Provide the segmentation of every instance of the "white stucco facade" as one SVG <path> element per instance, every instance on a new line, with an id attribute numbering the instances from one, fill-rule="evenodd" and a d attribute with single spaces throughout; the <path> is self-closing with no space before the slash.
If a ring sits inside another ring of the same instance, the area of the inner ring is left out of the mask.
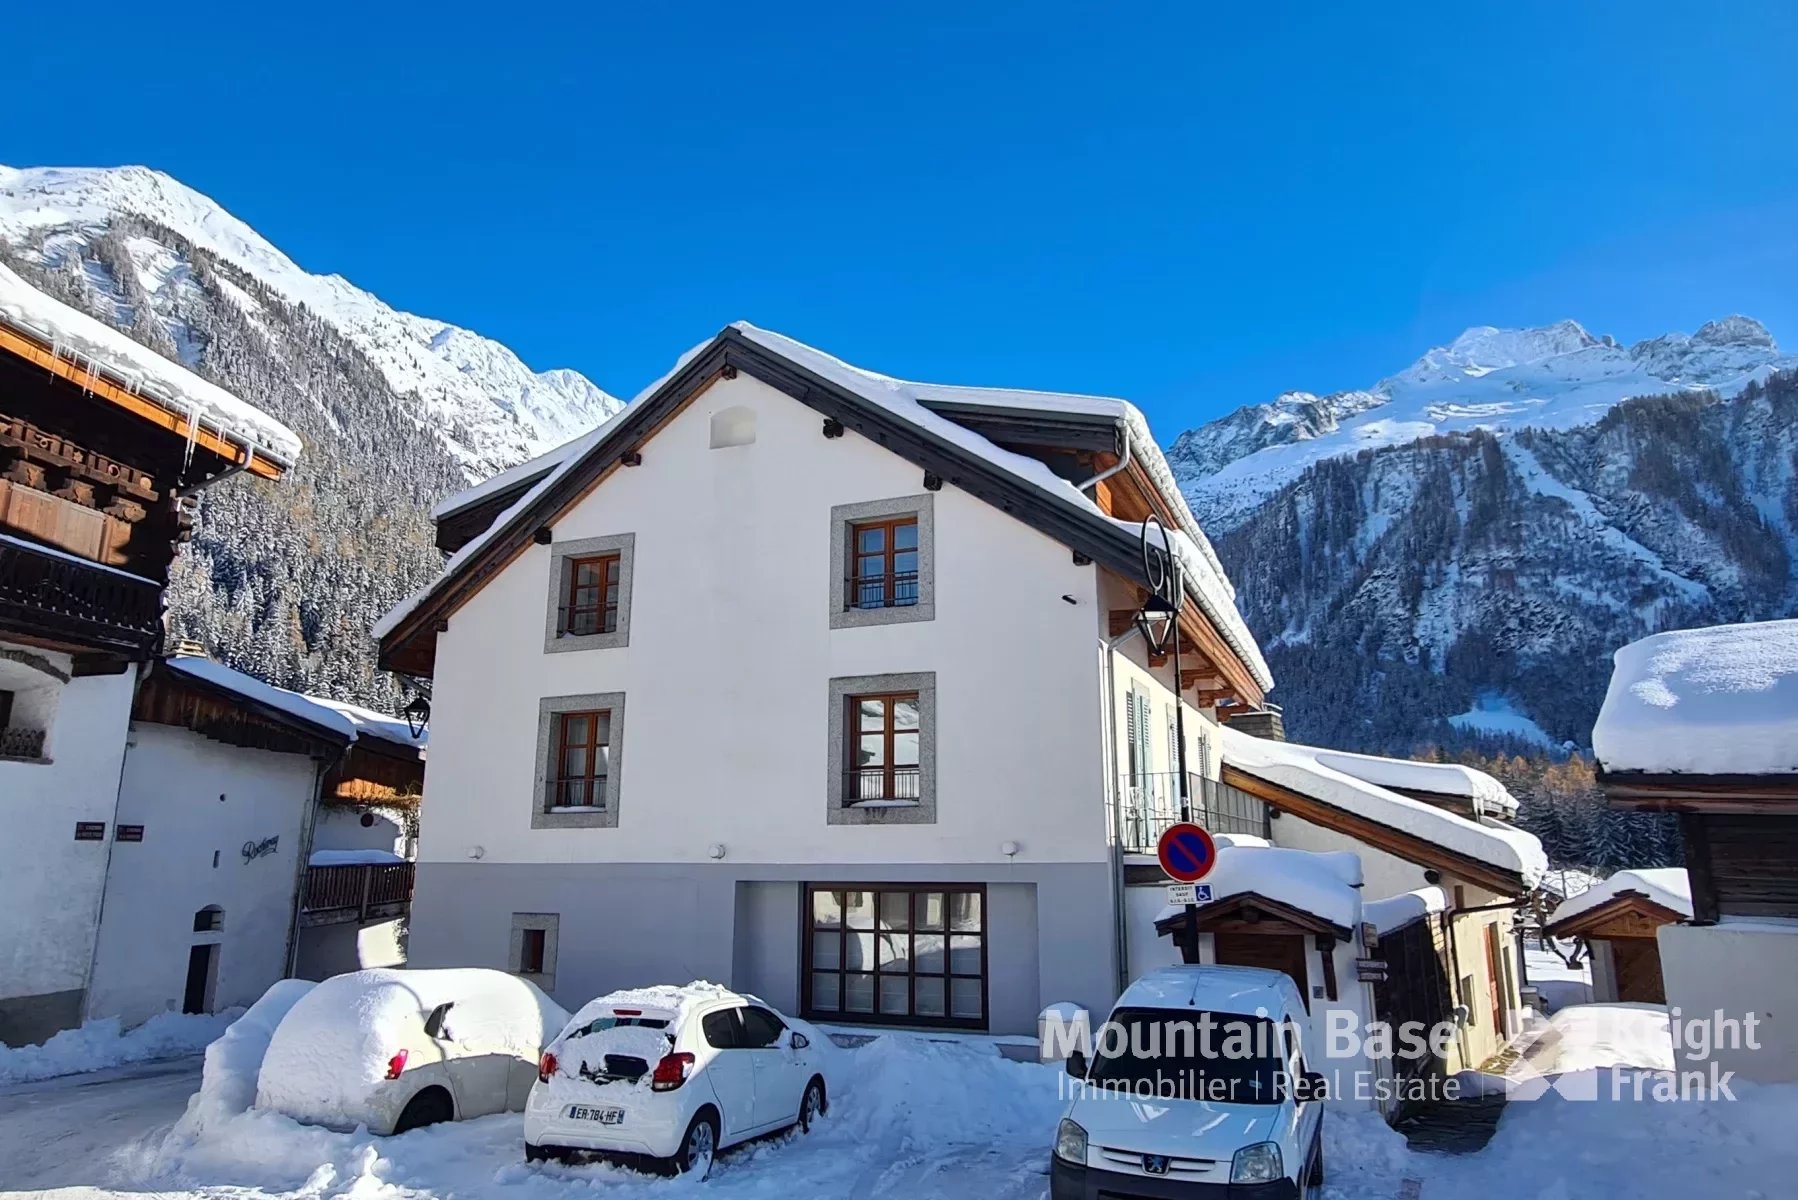
<path id="1" fill-rule="evenodd" d="M 317 794 L 320 765 L 312 756 L 227 745 L 182 727 L 133 722 L 119 795 L 119 822 L 144 826 L 143 840 L 114 846 L 88 1008 L 89 1017 L 117 1016 L 129 1025 L 183 1006 L 192 946 L 217 943 L 216 966 L 204 1006 L 210 1011 L 251 1003 L 286 972 L 289 934 L 305 823 Z M 210 905 L 222 909 L 218 932 L 195 932 L 195 914 Z"/>
<path id="2" fill-rule="evenodd" d="M 0 1042 L 36 1041 L 81 1018 L 93 955 L 96 925 L 114 832 L 114 813 L 136 672 L 58 679 L 42 670 L 8 660 L 1 686 L 17 695 L 27 692 L 46 733 L 41 758 L 0 760 L 0 816 L 6 830 L 0 844 L 0 1002 Z M 69 656 L 1 643 L 0 647 L 46 663 L 65 677 L 73 670 Z M 82 822 L 100 823 L 105 828 L 100 840 L 75 840 L 76 825 Z"/>
<path id="3" fill-rule="evenodd" d="M 1682 1022 L 1703 1021 L 1708 1027 L 1703 1041 L 1688 1035 L 1675 1048 L 1675 1060 L 1682 1071 L 1730 1070 L 1746 1081 L 1791 1083 L 1798 1080 L 1798 920 L 1731 918 L 1717 925 L 1666 924 L 1657 933 L 1669 1012 Z M 1741 1036 L 1732 1038 L 1723 1022 L 1732 1022 Z M 1755 1017 L 1750 1046 L 1746 1020 Z"/>

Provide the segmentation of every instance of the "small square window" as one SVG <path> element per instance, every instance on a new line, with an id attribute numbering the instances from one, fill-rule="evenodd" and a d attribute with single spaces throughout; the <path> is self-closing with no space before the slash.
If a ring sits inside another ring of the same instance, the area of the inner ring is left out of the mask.
<path id="1" fill-rule="evenodd" d="M 634 533 L 551 543 L 548 614 L 546 619 L 545 652 L 561 652 L 614 648 L 628 646 L 634 550 Z"/>
<path id="2" fill-rule="evenodd" d="M 531 829 L 613 827 L 618 821 L 620 755 L 624 716 L 624 693 L 600 693 L 546 698 L 540 701 L 535 789 L 532 794 Z"/>
<path id="3" fill-rule="evenodd" d="M 934 620 L 933 549 L 934 495 L 928 494 L 838 506 L 831 510 L 833 585 L 837 590 L 832 607 L 831 628 Z"/>
<path id="4" fill-rule="evenodd" d="M 513 973 L 529 980 L 547 992 L 554 990 L 557 965 L 559 930 L 559 913 L 513 913 L 509 953 L 510 968 Z"/>
<path id="5" fill-rule="evenodd" d="M 562 612 L 561 633 L 580 637 L 616 632 L 619 606 L 622 559 L 617 553 L 590 557 L 571 558 L 565 566 L 568 588 Z"/>
<path id="6" fill-rule="evenodd" d="M 543 974 L 547 941 L 547 930 L 540 928 L 529 928 L 521 931 L 521 950 L 519 966 L 519 973 L 533 975 Z"/>

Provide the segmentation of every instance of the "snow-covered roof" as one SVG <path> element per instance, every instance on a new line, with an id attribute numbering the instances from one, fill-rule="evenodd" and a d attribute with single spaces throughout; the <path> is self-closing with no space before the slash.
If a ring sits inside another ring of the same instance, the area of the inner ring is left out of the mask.
<path id="1" fill-rule="evenodd" d="M 1317 917 L 1339 927 L 1353 929 L 1361 919 L 1362 864 L 1359 856 L 1351 852 L 1319 852 L 1267 846 L 1220 846 L 1215 865 L 1203 881 L 1211 887 L 1213 905 L 1234 896 L 1252 893 Z M 1183 906 L 1166 905 L 1156 917 L 1156 924 L 1183 913 Z"/>
<path id="2" fill-rule="evenodd" d="M 1539 838 L 1487 817 L 1476 821 L 1348 774 L 1322 761 L 1322 756 L 1339 752 L 1254 737 L 1225 725 L 1218 730 L 1224 763 L 1273 783 L 1519 876 L 1526 887 L 1533 887 L 1548 866 Z"/>
<path id="3" fill-rule="evenodd" d="M 1396 791 L 1413 791 L 1460 797 L 1469 800 L 1476 811 L 1495 811 L 1509 816 L 1518 810 L 1518 801 L 1496 778 L 1484 772 L 1458 764 L 1426 762 L 1330 750 L 1318 750 L 1316 759 L 1324 765 L 1368 783 Z"/>
<path id="4" fill-rule="evenodd" d="M 414 739 L 404 721 L 342 702 L 304 695 L 270 685 L 252 676 L 198 655 L 178 654 L 165 660 L 163 666 L 167 669 L 270 707 L 347 743 L 353 743 L 365 736 L 423 750 L 429 734 Z"/>
<path id="5" fill-rule="evenodd" d="M 1594 909 L 1628 892 L 1638 893 L 1656 904 L 1689 918 L 1693 915 L 1689 878 L 1684 868 L 1643 868 L 1620 870 L 1583 892 L 1564 901 L 1555 908 L 1549 923 L 1553 926 Z"/>
<path id="6" fill-rule="evenodd" d="M 1612 678 L 1592 735 L 1595 753 L 1604 772 L 1624 772 L 1753 775 L 1798 772 L 1798 619 L 1748 624 L 1725 625 L 1656 634 L 1620 648 L 1615 654 Z"/>
<path id="7" fill-rule="evenodd" d="M 532 458 L 498 473 L 468 488 L 446 497 L 431 509 L 433 521 L 448 514 L 473 505 L 522 481 L 544 474 L 558 466 L 586 440 L 587 434 L 582 434 Z"/>
<path id="8" fill-rule="evenodd" d="M 1445 890 L 1439 887 L 1429 886 L 1378 900 L 1365 901 L 1363 905 L 1363 920 L 1373 924 L 1379 933 L 1386 934 L 1402 928 L 1428 915 L 1444 911 L 1448 905 Z"/>
<path id="9" fill-rule="evenodd" d="M 982 403 L 1023 407 L 1081 406 L 1079 411 L 1110 413 L 1129 426 L 1132 447 L 1186 526 L 1173 537 L 1193 597 L 1262 688 L 1271 688 L 1274 682 L 1256 641 L 1235 605 L 1235 591 L 1209 542 L 1191 514 L 1139 411 L 1122 400 L 1051 393 L 959 388 L 909 382 L 859 368 L 791 338 L 741 321 L 730 326 L 738 335 L 1037 488 L 1043 494 L 1110 521 L 1094 501 L 1039 460 L 1002 449 L 983 436 L 926 406 L 924 399 L 978 399 Z M 717 340 L 713 338 L 687 351 L 669 372 L 638 394 L 623 411 L 590 433 L 536 460 L 538 467 L 553 460 L 556 466 L 485 530 L 450 558 L 441 577 L 388 612 L 373 629 L 377 640 L 393 630 L 462 565 L 497 537 L 513 516 L 548 491 L 624 422 L 623 418 Z M 507 486 L 489 481 L 443 502 L 438 511 L 453 511 Z M 529 477 L 531 470 L 515 468 L 510 481 Z M 1119 521 L 1117 525 L 1134 533 L 1137 526 Z"/>
<path id="10" fill-rule="evenodd" d="M 0 263 L 0 322 L 30 336 L 64 359 L 105 376 L 134 393 L 236 445 L 253 450 L 259 456 L 291 466 L 303 449 L 299 436 L 266 413 L 119 332 L 32 287 L 6 266 Z"/>

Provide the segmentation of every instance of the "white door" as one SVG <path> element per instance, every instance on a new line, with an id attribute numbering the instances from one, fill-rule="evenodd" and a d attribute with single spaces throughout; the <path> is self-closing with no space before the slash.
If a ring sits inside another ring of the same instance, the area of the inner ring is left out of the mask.
<path id="1" fill-rule="evenodd" d="M 756 1005 L 741 1009 L 743 1046 L 754 1062 L 755 1078 L 756 1123 L 759 1128 L 790 1124 L 796 1120 L 807 1077 L 799 1060 L 800 1052 L 792 1049 L 785 1024 L 772 1012 Z"/>
<path id="2" fill-rule="evenodd" d="M 754 1054 L 742 1047 L 741 1008 L 721 1008 L 705 1014 L 701 1019 L 701 1029 L 705 1041 L 715 1052 L 705 1071 L 723 1111 L 723 1138 L 727 1141 L 745 1136 L 756 1127 Z"/>

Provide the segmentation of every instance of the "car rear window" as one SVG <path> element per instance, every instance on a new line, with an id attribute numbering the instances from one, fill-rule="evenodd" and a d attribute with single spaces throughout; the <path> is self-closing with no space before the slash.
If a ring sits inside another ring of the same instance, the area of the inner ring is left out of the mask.
<path id="1" fill-rule="evenodd" d="M 588 1036 L 616 1028 L 638 1027 L 661 1030 L 666 1030 L 669 1024 L 667 1019 L 650 1017 L 609 1015 L 597 1018 L 570 1032 L 567 1036 L 572 1038 Z"/>

